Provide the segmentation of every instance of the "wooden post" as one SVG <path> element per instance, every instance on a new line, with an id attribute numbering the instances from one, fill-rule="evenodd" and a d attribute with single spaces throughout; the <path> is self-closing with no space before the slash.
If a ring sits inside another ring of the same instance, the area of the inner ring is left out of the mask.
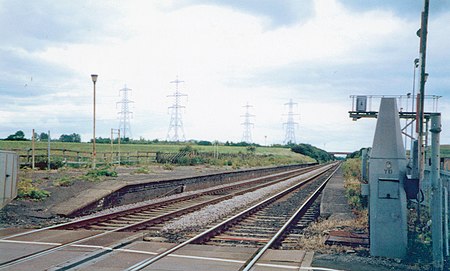
<path id="1" fill-rule="evenodd" d="M 52 169 L 51 168 L 51 151 L 50 144 L 51 140 L 50 135 L 50 129 L 48 132 L 48 170 Z"/>
<path id="2" fill-rule="evenodd" d="M 32 168 L 34 171 L 35 167 L 35 129 L 32 129 Z"/>

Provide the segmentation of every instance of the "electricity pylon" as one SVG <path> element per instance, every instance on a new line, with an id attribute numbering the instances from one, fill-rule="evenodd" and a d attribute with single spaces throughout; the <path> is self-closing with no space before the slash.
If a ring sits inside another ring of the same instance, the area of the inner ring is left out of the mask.
<path id="1" fill-rule="evenodd" d="M 188 95 L 179 92 L 179 84 L 185 82 L 178 80 L 178 75 L 176 80 L 170 82 L 176 84 L 175 92 L 167 97 L 174 97 L 174 102 L 172 106 L 168 107 L 171 112 L 171 117 L 167 137 L 167 141 L 179 142 L 180 141 L 185 141 L 184 129 L 182 120 L 181 109 L 185 108 L 185 106 L 181 105 L 181 97 L 185 97 Z"/>
<path id="2" fill-rule="evenodd" d="M 129 100 L 129 94 L 130 94 L 132 90 L 126 87 L 126 85 L 125 84 L 124 88 L 120 89 L 119 93 L 122 98 L 121 101 L 120 101 L 116 103 L 121 105 L 121 109 L 118 113 L 119 117 L 119 130 L 123 130 L 122 131 L 123 138 L 131 138 L 132 136 L 131 129 L 130 120 L 132 117 L 133 112 L 130 111 L 129 104 L 134 103 L 134 101 Z"/>

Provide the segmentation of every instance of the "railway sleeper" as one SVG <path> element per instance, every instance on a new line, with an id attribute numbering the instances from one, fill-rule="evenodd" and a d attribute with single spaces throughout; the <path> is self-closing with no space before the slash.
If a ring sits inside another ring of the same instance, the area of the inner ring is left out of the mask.
<path id="1" fill-rule="evenodd" d="M 228 233 L 221 235 L 217 235 L 220 237 L 225 237 L 229 236 L 236 237 L 244 237 L 255 238 L 266 237 L 270 238 L 274 234 L 266 232 L 254 233 L 248 234 L 248 233 L 230 232 L 226 232 Z"/>
<path id="2" fill-rule="evenodd" d="M 105 227 L 112 227 L 117 228 L 125 226 L 127 226 L 131 223 L 116 223 L 112 222 L 110 223 L 102 223 L 98 224 L 98 226 Z"/>
<path id="3" fill-rule="evenodd" d="M 117 219 L 120 221 L 132 221 L 137 222 L 142 221 L 149 218 L 150 217 L 144 217 L 146 218 L 142 217 L 143 218 L 131 217 L 128 216 L 123 218 Z"/>
<path id="4" fill-rule="evenodd" d="M 154 217 L 157 215 L 155 214 L 150 214 L 152 215 L 148 214 L 147 215 L 141 214 L 130 214 L 132 215 L 127 215 L 127 217 L 132 218 L 143 220 L 149 218 Z"/>
<path id="5" fill-rule="evenodd" d="M 116 227 L 108 226 L 92 225 L 87 228 L 90 230 L 98 230 L 105 231 L 114 230 L 118 228 Z"/>
<path id="6" fill-rule="evenodd" d="M 243 229 L 237 228 L 239 229 L 233 229 L 227 232 L 242 234 L 251 234 L 255 233 L 255 230 L 253 229 Z M 265 229 L 264 233 L 265 232 L 271 233 L 273 234 L 277 232 L 277 230 L 273 229 Z"/>

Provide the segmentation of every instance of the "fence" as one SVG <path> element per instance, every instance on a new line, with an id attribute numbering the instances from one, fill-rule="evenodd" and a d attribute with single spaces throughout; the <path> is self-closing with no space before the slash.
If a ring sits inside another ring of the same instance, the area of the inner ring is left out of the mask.
<path id="1" fill-rule="evenodd" d="M 34 151 L 35 166 L 41 168 L 48 168 L 49 159 L 52 169 L 64 165 L 89 165 L 92 161 L 92 152 L 76 150 L 51 148 L 50 151 L 50 155 L 47 148 L 36 148 Z M 146 151 L 122 152 L 113 151 L 115 152 L 97 152 L 96 159 L 96 164 L 104 164 L 108 163 L 117 164 L 129 164 L 150 163 L 156 161 L 156 152 Z M 33 150 L 31 149 L 16 149 L 12 150 L 19 154 L 20 167 L 32 167 L 33 161 Z"/>
<path id="2" fill-rule="evenodd" d="M 244 159 L 254 154 L 242 153 L 226 153 L 208 152 L 186 151 L 174 152 L 136 151 L 107 151 L 103 152 L 97 152 L 96 159 L 96 164 L 133 164 L 158 163 L 197 164 L 210 159 L 225 159 L 240 158 Z M 66 149 L 62 148 L 51 148 L 49 153 L 49 148 L 34 148 L 34 163 L 35 167 L 43 169 L 48 168 L 49 159 L 51 168 L 58 168 L 65 165 L 72 166 L 89 166 L 92 162 L 92 152 L 88 151 Z M 33 167 L 33 148 L 25 149 L 9 149 L 19 154 L 19 163 L 21 167 Z"/>

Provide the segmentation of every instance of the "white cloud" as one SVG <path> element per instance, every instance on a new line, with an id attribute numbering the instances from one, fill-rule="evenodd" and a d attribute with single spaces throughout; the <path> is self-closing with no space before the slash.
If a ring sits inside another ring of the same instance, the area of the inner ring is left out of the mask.
<path id="1" fill-rule="evenodd" d="M 363 12 L 355 12 L 346 8 L 345 4 L 334 0 L 316 0 L 314 4 L 314 13 L 299 22 L 268 29 L 266 17 L 219 5 L 187 5 L 174 9 L 175 1 L 156 1 L 116 2 L 107 8 L 117 10 L 115 21 L 110 20 L 105 35 L 97 31 L 95 40 L 65 41 L 50 44 L 43 50 L 28 52 L 28 57 L 72 72 L 73 76 L 47 83 L 40 82 L 41 86 L 53 86 L 55 103 L 38 107 L 24 106 L 20 109 L 31 114 L 36 113 L 51 120 L 56 113 L 60 122 L 26 122 L 26 116 L 20 116 L 28 126 L 33 125 L 44 130 L 55 123 L 52 129 L 66 131 L 63 122 L 74 114 L 78 115 L 68 128 L 83 135 L 83 141 L 89 138 L 92 92 L 91 72 L 100 74 L 97 85 L 98 102 L 99 136 L 108 137 L 110 128 L 118 126 L 116 103 L 119 91 L 125 84 L 133 90 L 131 98 L 135 102 L 132 106 L 134 117 L 131 124 L 134 138 L 165 139 L 169 123 L 168 107 L 173 101 L 166 96 L 173 92 L 173 85 L 169 83 L 178 75 L 187 82 L 181 85 L 181 91 L 189 95 L 183 116 L 186 138 L 227 141 L 241 141 L 244 106 L 247 101 L 253 105 L 255 127 L 252 131 L 254 141 L 264 144 L 267 136 L 267 143 L 282 143 L 284 139 L 282 125 L 285 121 L 286 108 L 282 105 L 292 99 L 298 103 L 300 116 L 297 139 L 331 150 L 354 150 L 371 143 L 373 120 L 353 122 L 348 118 L 351 102 L 348 96 L 357 92 L 372 94 L 402 94 L 411 87 L 412 60 L 417 52 L 418 39 L 414 34 L 419 23 L 382 9 L 373 9 Z M 446 47 L 434 44 L 432 48 L 444 52 Z M 443 18 L 433 23 L 442 26 Z M 14 132 L 2 131 L 1 137 Z M 439 37 L 447 42 L 449 38 Z"/>

